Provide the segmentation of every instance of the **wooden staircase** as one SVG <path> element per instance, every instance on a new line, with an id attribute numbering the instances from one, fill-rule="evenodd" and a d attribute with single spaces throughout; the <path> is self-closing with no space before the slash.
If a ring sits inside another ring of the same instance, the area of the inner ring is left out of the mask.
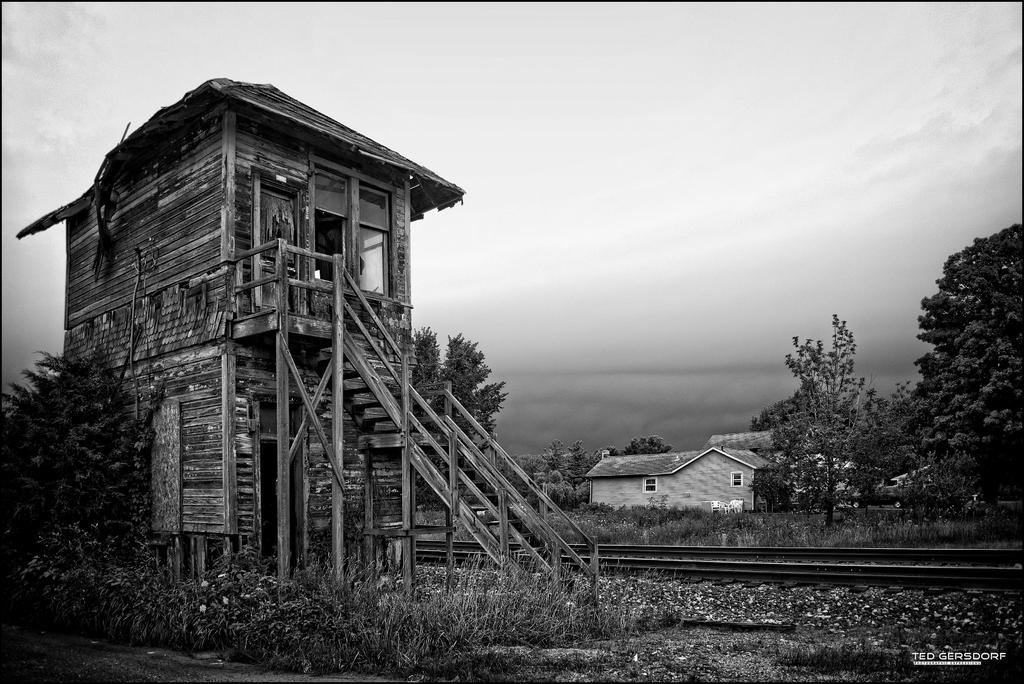
<path id="1" fill-rule="evenodd" d="M 412 471 L 419 476 L 477 542 L 484 553 L 498 564 L 528 563 L 541 570 L 559 572 L 563 566 L 575 568 L 596 583 L 599 572 L 597 546 L 534 482 L 458 401 L 446 382 L 425 387 L 422 394 L 408 382 L 408 364 L 403 362 L 403 349 L 393 340 L 357 287 L 352 287 L 359 310 L 346 301 L 344 356 L 345 408 L 360 429 L 359 446 L 374 454 L 395 449 L 403 454 L 403 500 L 412 508 Z M 589 559 L 582 558 L 550 524 L 558 515 L 589 548 Z M 402 519 L 411 558 L 417 531 L 412 521 L 412 509 Z M 451 540 L 452 526 L 446 526 L 447 539 Z M 434 407 L 435 402 L 444 405 L 443 411 Z"/>
<path id="2" fill-rule="evenodd" d="M 344 265 L 342 255 L 321 254 L 293 246 L 280 239 L 237 254 L 234 260 L 234 308 L 242 315 L 231 322 L 232 334 L 236 339 L 273 332 L 276 350 L 278 457 L 278 489 L 289 492 L 290 464 L 300 447 L 305 428 L 311 427 L 322 444 L 332 470 L 332 554 L 336 574 L 344 575 L 343 414 L 349 415 L 359 430 L 357 445 L 367 455 L 367 475 L 375 458 L 385 457 L 401 462 L 402 527 L 376 528 L 373 518 L 372 481 L 367 477 L 364 535 L 386 534 L 404 541 L 403 568 L 407 589 L 412 589 L 416 536 L 438 530 L 415 526 L 415 482 L 418 475 L 447 508 L 446 532 L 449 570 L 453 564 L 452 541 L 456 521 L 466 528 L 485 554 L 498 564 L 523 563 L 558 574 L 563 567 L 573 568 L 590 579 L 595 596 L 599 570 L 598 547 L 536 484 L 452 394 L 449 384 L 436 384 L 418 391 L 410 384 L 408 351 L 396 342 Z M 324 371 L 314 392 L 308 393 L 289 346 L 290 335 L 330 339 Z M 278 496 L 278 570 L 282 579 L 290 573 L 288 557 L 290 506 L 287 495 Z M 316 411 L 330 387 L 343 386 L 342 402 L 331 402 L 332 432 L 328 435 Z M 582 558 L 551 525 L 556 516 L 587 546 L 589 559 Z M 297 431 L 289 432 L 288 402 L 297 392 L 305 408 Z M 333 261 L 333 283 L 301 278 L 314 272 L 313 261 Z M 329 317 L 309 317 L 309 297 L 330 298 Z M 269 290 L 257 297 L 264 285 Z"/>

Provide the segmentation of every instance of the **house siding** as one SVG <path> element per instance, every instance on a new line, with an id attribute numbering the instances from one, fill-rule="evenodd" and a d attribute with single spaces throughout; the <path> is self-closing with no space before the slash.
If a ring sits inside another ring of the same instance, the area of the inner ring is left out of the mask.
<path id="1" fill-rule="evenodd" d="M 745 511 L 754 509 L 753 494 L 749 486 L 753 475 L 753 469 L 721 454 L 713 451 L 699 458 L 673 474 L 657 476 L 657 492 L 643 492 L 643 483 L 646 476 L 598 477 L 592 479 L 591 501 L 615 506 L 648 504 L 652 497 L 667 497 L 666 502 L 669 506 L 710 508 L 711 500 L 727 501 L 743 498 Z M 731 486 L 732 472 L 743 472 L 743 486 Z"/>

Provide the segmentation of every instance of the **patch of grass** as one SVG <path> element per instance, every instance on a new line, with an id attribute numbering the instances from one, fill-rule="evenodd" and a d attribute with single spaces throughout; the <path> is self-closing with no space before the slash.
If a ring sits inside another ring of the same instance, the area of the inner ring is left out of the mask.
<path id="1" fill-rule="evenodd" d="M 777 661 L 782 665 L 811 668 L 822 674 L 834 674 L 848 672 L 868 674 L 907 675 L 912 669 L 908 653 L 880 648 L 865 641 L 860 641 L 837 644 L 797 644 L 781 646 L 777 655 Z"/>
<path id="2" fill-rule="evenodd" d="M 599 543 L 624 544 L 761 546 L 882 547 L 1019 547 L 1022 530 L 1020 513 L 993 508 L 976 517 L 957 520 L 916 519 L 910 511 L 876 510 L 847 511 L 832 527 L 825 527 L 823 516 L 787 513 L 744 513 L 740 515 L 726 515 L 693 508 L 666 508 L 655 505 L 617 508 L 597 507 L 571 514 L 579 526 Z M 566 525 L 555 518 L 552 524 L 568 538 L 572 536 Z"/>
<path id="3" fill-rule="evenodd" d="M 160 645 L 187 650 L 218 650 L 271 667 L 310 673 L 352 670 L 443 678 L 500 678 L 502 672 L 515 671 L 516 664 L 488 650 L 495 645 L 542 647 L 564 646 L 579 640 L 614 637 L 633 626 L 617 606 L 594 606 L 587 583 L 562 580 L 514 566 L 502 571 L 474 564 L 459 569 L 454 586 L 447 592 L 441 582 L 425 582 L 412 600 L 401 589 L 400 578 L 358 568 L 343 583 L 335 580 L 329 568 L 313 567 L 297 572 L 293 580 L 280 584 L 254 553 L 223 559 L 199 581 L 175 583 L 148 564 L 127 567 L 80 557 L 74 564 L 40 556 L 14 575 L 6 614 L 18 621 L 105 636 L 130 643 Z"/>

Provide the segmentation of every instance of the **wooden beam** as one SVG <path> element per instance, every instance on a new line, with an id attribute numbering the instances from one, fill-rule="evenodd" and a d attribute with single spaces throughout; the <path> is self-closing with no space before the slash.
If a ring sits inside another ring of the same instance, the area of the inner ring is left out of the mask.
<path id="1" fill-rule="evenodd" d="M 332 440 L 336 463 L 331 465 L 338 469 L 335 477 L 332 481 L 332 513 L 331 522 L 332 554 L 335 576 L 339 581 L 344 579 L 345 560 L 343 479 L 344 453 L 343 401 L 344 385 L 344 280 L 342 271 L 344 267 L 343 255 L 336 254 L 333 258 L 333 292 L 332 335 Z"/>
<path id="2" fill-rule="evenodd" d="M 228 342 L 225 346 L 225 351 L 221 353 L 222 435 L 222 476 L 224 500 L 224 534 L 238 534 L 237 497 L 237 480 L 235 438 L 236 384 L 236 356 L 232 343 Z"/>
<path id="3" fill-rule="evenodd" d="M 233 258 L 235 243 L 235 221 L 236 213 L 235 209 L 236 189 L 236 117 L 235 112 L 228 110 L 223 113 L 221 154 L 222 158 L 222 177 L 223 197 L 221 209 L 221 234 L 220 255 L 222 263 Z"/>
<path id="4" fill-rule="evenodd" d="M 289 424 L 289 370 L 287 360 L 287 278 L 288 280 L 285 240 L 280 238 L 276 241 L 278 245 L 278 257 L 276 262 L 278 281 L 275 287 L 278 327 L 276 338 L 276 400 L 277 430 L 277 511 L 278 515 L 277 530 L 278 575 L 280 580 L 286 579 L 290 573 L 291 492 L 290 481 L 291 466 L 289 456 L 290 435 Z"/>
<path id="5" fill-rule="evenodd" d="M 402 350 L 401 379 L 401 431 L 405 441 L 402 451 L 402 527 L 407 532 L 415 526 L 415 472 L 410 461 L 409 420 L 409 379 L 408 349 L 403 345 Z M 406 594 L 411 597 L 414 588 L 415 538 L 410 535 L 403 540 L 403 581 Z"/>
<path id="6" fill-rule="evenodd" d="M 509 531 L 508 508 L 508 501 L 506 489 L 502 488 L 498 490 L 499 533 L 499 543 L 503 566 L 507 564 L 509 553 Z"/>
<path id="7" fill-rule="evenodd" d="M 447 526 L 454 527 L 454 522 L 457 518 L 459 509 L 459 497 L 458 482 L 459 458 L 456 440 L 449 424 L 448 441 L 449 485 L 450 500 L 445 520 Z M 446 532 L 446 587 L 450 590 L 454 583 L 454 532 Z M 452 421 L 452 405 L 449 397 L 444 396 L 444 413 L 447 421 Z M 444 388 L 447 393 L 451 391 L 451 381 L 445 381 Z"/>

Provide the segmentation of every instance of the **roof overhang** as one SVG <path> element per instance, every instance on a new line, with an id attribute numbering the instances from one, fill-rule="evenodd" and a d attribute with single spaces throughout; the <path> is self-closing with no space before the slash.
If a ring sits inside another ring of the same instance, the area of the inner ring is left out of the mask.
<path id="1" fill-rule="evenodd" d="M 19 239 L 42 231 L 88 208 L 95 197 L 102 204 L 107 198 L 114 178 L 122 168 L 169 133 L 178 130 L 231 103 L 257 110 L 270 120 L 276 120 L 293 133 L 302 132 L 327 148 L 352 153 L 397 169 L 410 179 L 411 219 L 416 220 L 432 209 L 442 210 L 462 202 L 465 191 L 426 168 L 294 99 L 270 85 L 260 85 L 237 82 L 227 79 L 213 79 L 188 92 L 180 101 L 161 109 L 106 155 L 98 172 L 93 186 L 77 199 L 48 213 L 17 233 Z"/>

